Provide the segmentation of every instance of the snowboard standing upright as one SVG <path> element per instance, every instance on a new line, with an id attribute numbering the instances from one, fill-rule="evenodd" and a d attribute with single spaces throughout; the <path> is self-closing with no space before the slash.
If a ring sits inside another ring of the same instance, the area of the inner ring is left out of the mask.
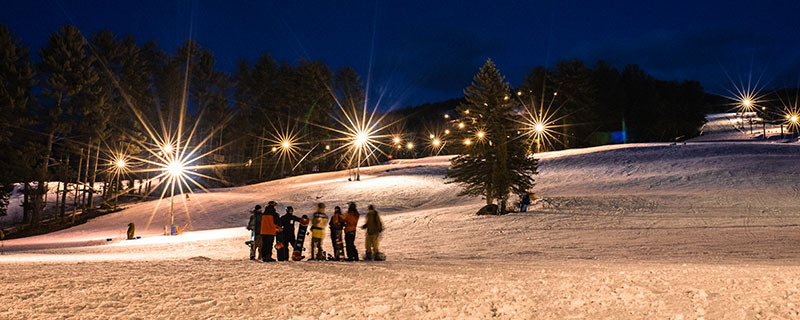
<path id="1" fill-rule="evenodd" d="M 296 239 L 296 243 L 294 247 L 294 250 L 292 254 L 292 259 L 295 261 L 299 261 L 306 257 L 301 254 L 304 250 L 304 241 L 306 236 L 307 230 L 309 223 L 309 219 L 307 215 L 303 215 L 300 220 L 300 222 Z"/>

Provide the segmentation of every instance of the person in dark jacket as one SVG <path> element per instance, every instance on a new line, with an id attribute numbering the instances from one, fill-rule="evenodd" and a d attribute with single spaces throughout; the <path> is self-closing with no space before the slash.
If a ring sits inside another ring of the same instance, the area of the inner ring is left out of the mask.
<path id="1" fill-rule="evenodd" d="M 295 222 L 299 222 L 300 218 L 294 215 L 293 214 L 293 207 L 289 206 L 286 209 L 286 213 L 280 218 L 280 222 L 281 230 L 279 240 L 283 245 L 278 251 L 278 261 L 289 261 L 289 247 L 295 248 L 295 236 L 294 231 Z"/>
<path id="2" fill-rule="evenodd" d="M 529 205 L 531 204 L 530 193 L 526 192 L 525 192 L 521 198 L 520 205 L 520 212 L 526 212 Z"/>
<path id="3" fill-rule="evenodd" d="M 260 227 L 263 214 L 261 205 L 256 205 L 254 209 L 251 213 L 251 216 L 246 229 L 251 230 L 250 251 L 250 260 L 255 260 L 261 257 L 261 250 L 262 240 L 260 232 Z"/>
<path id="4" fill-rule="evenodd" d="M 260 233 L 262 238 L 261 249 L 261 253 L 262 261 L 267 262 L 271 262 L 275 261 L 272 257 L 272 247 L 273 247 L 276 234 L 280 231 L 280 218 L 276 211 L 276 207 L 277 203 L 274 201 L 269 201 L 261 220 L 260 227 Z"/>
<path id="5" fill-rule="evenodd" d="M 366 249 L 365 260 L 380 260 L 384 257 L 379 251 L 379 245 L 380 235 L 383 231 L 383 225 L 379 215 L 373 205 L 369 205 L 368 208 L 367 219 L 366 223 L 361 228 L 366 230 L 365 243 Z"/>
<path id="6" fill-rule="evenodd" d="M 357 211 L 356 204 L 351 202 L 348 209 L 347 213 L 345 216 L 345 241 L 346 245 L 347 261 L 359 261 L 358 252 L 355 246 L 356 231 L 359 218 L 359 212 Z"/>
<path id="7" fill-rule="evenodd" d="M 330 219 L 329 228 L 330 230 L 330 234 L 335 260 L 342 260 L 344 257 L 341 256 L 342 252 L 342 248 L 337 248 L 337 243 L 336 239 L 343 236 L 342 232 L 345 225 L 344 215 L 343 215 L 339 206 L 335 206 L 334 212 Z"/>

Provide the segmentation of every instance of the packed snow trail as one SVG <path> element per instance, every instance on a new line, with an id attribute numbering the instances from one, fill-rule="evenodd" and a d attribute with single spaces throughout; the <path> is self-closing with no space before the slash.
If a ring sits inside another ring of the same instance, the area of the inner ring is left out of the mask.
<path id="1" fill-rule="evenodd" d="M 621 263 L 578 260 L 535 260 L 517 261 L 499 256 L 495 259 L 469 260 L 390 261 L 379 263 L 335 263 L 313 262 L 263 264 L 239 260 L 211 260 L 201 257 L 176 261 L 105 262 L 81 264 L 23 264 L 0 269 L 4 289 L 0 294 L 0 309 L 0 319 L 90 318 L 95 319 L 348 319 L 359 318 L 382 319 L 561 319 L 578 318 L 601 319 L 790 319 L 800 317 L 800 267 L 794 265 Z"/>

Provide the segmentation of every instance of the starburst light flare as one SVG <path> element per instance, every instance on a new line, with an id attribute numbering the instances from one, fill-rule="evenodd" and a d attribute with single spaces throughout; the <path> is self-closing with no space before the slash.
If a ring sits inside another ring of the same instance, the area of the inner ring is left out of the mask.
<path id="1" fill-rule="evenodd" d="M 545 94 L 546 85 L 543 82 L 541 92 L 538 96 L 530 89 L 526 94 L 522 91 L 517 91 L 516 97 L 522 106 L 522 120 L 517 122 L 521 129 L 519 132 L 521 137 L 525 137 L 529 143 L 529 147 L 533 149 L 532 152 L 540 152 L 541 148 L 551 148 L 554 142 L 559 140 L 557 136 L 564 134 L 558 130 L 567 126 L 566 124 L 557 125 L 557 123 L 565 119 L 569 114 L 558 115 L 564 102 L 556 106 L 557 90 L 551 95 Z M 545 100 L 545 96 L 549 96 L 548 100 Z"/>
<path id="2" fill-rule="evenodd" d="M 159 119 L 154 123 L 160 123 L 160 129 L 152 123 L 146 113 L 133 103 L 131 98 L 112 75 L 112 79 L 127 105 L 141 125 L 146 135 L 145 140 L 134 139 L 134 141 L 147 155 L 130 155 L 129 159 L 135 161 L 141 169 L 131 170 L 132 173 L 145 174 L 149 177 L 144 181 L 151 189 L 145 197 L 154 192 L 160 191 L 159 199 L 145 227 L 148 229 L 160 207 L 161 201 L 166 197 L 170 197 L 169 226 L 174 226 L 174 197 L 176 193 L 180 195 L 194 193 L 193 188 L 209 191 L 198 182 L 199 178 L 227 183 L 224 179 L 204 174 L 199 171 L 234 166 L 233 164 L 215 163 L 206 157 L 216 154 L 233 141 L 211 148 L 207 147 L 213 137 L 215 138 L 231 119 L 232 115 L 225 116 L 206 136 L 198 136 L 198 127 L 206 111 L 202 109 L 196 116 L 194 124 L 189 125 L 186 120 L 188 113 L 186 104 L 189 84 L 190 60 L 192 49 L 189 45 L 183 71 L 182 96 L 178 105 L 169 109 L 169 117 L 165 119 L 159 108 Z M 186 201 L 186 197 L 181 197 L 189 228 L 193 225 Z M 124 170 L 131 169 L 131 161 L 125 160 Z M 178 115 L 176 120 L 172 115 Z M 150 177 L 151 172 L 156 176 Z M 150 186 L 151 181 L 154 185 Z"/>

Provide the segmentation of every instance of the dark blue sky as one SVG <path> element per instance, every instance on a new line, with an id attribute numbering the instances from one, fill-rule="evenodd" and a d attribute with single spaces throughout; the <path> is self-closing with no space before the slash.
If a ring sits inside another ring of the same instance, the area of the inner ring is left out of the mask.
<path id="1" fill-rule="evenodd" d="M 267 51 L 277 59 L 295 62 L 301 58 L 323 60 L 334 69 L 347 65 L 355 67 L 374 92 L 384 93 L 382 108 L 395 107 L 459 97 L 486 58 L 492 58 L 514 86 L 536 65 L 552 65 L 561 59 L 579 58 L 591 63 L 602 58 L 619 67 L 633 62 L 660 79 L 699 79 L 709 92 L 722 93 L 731 86 L 726 73 L 735 78 L 753 71 L 757 76 L 763 74 L 768 87 L 796 85 L 800 75 L 800 24 L 798 20 L 800 1 L 646 1 L 512 1 L 501 3 L 486 1 L 280 1 L 53 1 L 37 0 L 13 1 L 1 0 L 0 21 L 35 52 L 61 24 L 77 25 L 87 36 L 101 29 L 109 29 L 120 35 L 131 33 L 140 41 L 155 40 L 163 50 L 172 52 L 190 35 L 215 53 L 220 70 L 232 72 L 239 58 L 253 60 Z"/>

